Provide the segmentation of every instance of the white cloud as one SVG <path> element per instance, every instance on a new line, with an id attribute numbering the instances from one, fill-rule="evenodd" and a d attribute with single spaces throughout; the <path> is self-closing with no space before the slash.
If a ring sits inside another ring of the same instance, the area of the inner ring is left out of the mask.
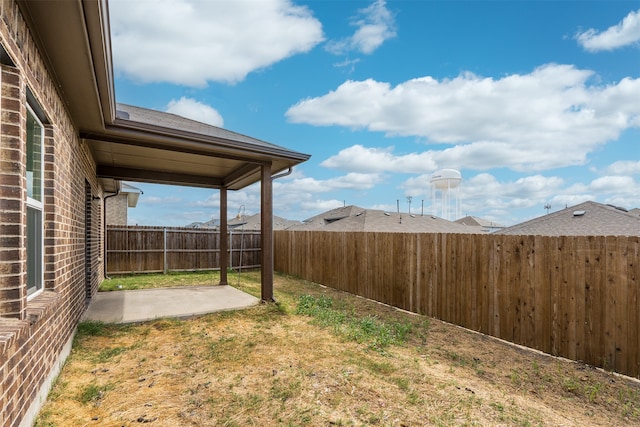
<path id="1" fill-rule="evenodd" d="M 596 86 L 588 83 L 594 72 L 567 65 L 548 64 L 523 75 L 511 75 L 496 79 L 480 77 L 470 73 L 464 73 L 453 79 L 437 80 L 428 76 L 407 81 L 396 86 L 370 79 L 362 81 L 348 81 L 324 96 L 302 100 L 289 109 L 286 114 L 290 122 L 324 126 L 337 126 L 383 132 L 391 136 L 417 136 L 429 143 L 442 143 L 456 145 L 450 149 L 418 155 L 444 167 L 466 168 L 484 170 L 495 167 L 506 167 L 521 171 L 531 171 L 586 163 L 586 155 L 602 144 L 615 139 L 626 129 L 640 126 L 640 79 L 625 78 L 616 84 Z M 338 164 L 337 159 L 331 158 L 327 164 Z M 384 156 L 379 152 L 368 152 L 374 156 Z"/>
<path id="2" fill-rule="evenodd" d="M 434 160 L 435 152 L 411 153 L 397 156 L 393 155 L 393 147 L 385 148 L 368 148 L 361 145 L 355 145 L 341 150 L 338 154 L 331 157 L 322 162 L 321 166 L 337 169 L 348 170 L 365 173 L 380 172 L 421 173 L 430 170 L 435 171 L 438 167 Z"/>
<path id="3" fill-rule="evenodd" d="M 500 206 L 510 209 L 533 207 L 539 206 L 541 209 L 547 203 L 551 204 L 552 211 L 561 209 L 591 200 L 631 208 L 640 207 L 640 183 L 630 177 L 618 176 L 603 176 L 586 183 L 574 184 L 567 187 L 565 181 L 558 177 L 546 177 L 538 175 L 524 177 L 512 182 L 498 182 L 493 176 L 486 174 L 480 174 L 463 184 L 463 204 L 472 211 L 479 212 L 489 206 Z"/>
<path id="4" fill-rule="evenodd" d="M 630 192 L 631 191 L 637 191 L 637 185 L 631 177 L 627 176 L 604 176 L 598 178 L 591 182 L 588 188 L 595 193 L 606 194 Z"/>
<path id="5" fill-rule="evenodd" d="M 332 206 L 328 209 L 342 205 L 344 201 L 337 202 L 331 199 L 323 200 L 320 195 L 328 193 L 332 194 L 342 190 L 365 191 L 373 188 L 381 181 L 382 176 L 378 174 L 370 174 L 352 173 L 323 180 L 307 177 L 301 172 L 297 170 L 293 175 L 273 181 L 273 208 L 275 214 L 291 219 L 303 219 L 316 214 L 326 206 Z M 255 213 L 260 211 L 260 183 L 256 183 L 242 190 L 228 192 L 228 211 L 232 216 L 243 206 L 247 215 Z M 217 218 L 220 204 L 218 191 L 204 199 L 190 204 L 187 206 L 209 208 Z"/>
<path id="6" fill-rule="evenodd" d="M 393 155 L 393 147 L 382 148 L 374 147 L 365 147 L 358 144 L 341 150 L 336 154 L 323 161 L 321 165 L 329 168 L 367 173 L 380 172 L 415 173 L 434 172 L 438 169 L 452 167 L 459 169 L 487 170 L 492 168 L 508 166 L 515 170 L 535 170 L 538 163 L 544 163 L 545 168 L 561 167 L 566 165 L 566 157 L 550 156 L 550 153 L 540 150 L 532 150 L 527 147 L 515 147 L 505 143 L 478 142 L 470 144 L 460 145 L 442 150 L 430 150 L 399 155 Z M 585 161 L 585 156 L 581 156 L 581 162 Z"/>
<path id="7" fill-rule="evenodd" d="M 166 107 L 166 111 L 170 113 L 175 114 L 194 120 L 214 126 L 219 127 L 224 127 L 224 120 L 217 110 L 207 104 L 201 103 L 191 98 L 182 97 L 178 100 L 171 100 Z"/>
<path id="8" fill-rule="evenodd" d="M 322 193 L 331 191 L 348 189 L 349 190 L 366 190 L 372 188 L 383 179 L 380 174 L 370 173 L 361 173 L 353 172 L 345 175 L 324 180 L 320 180 L 310 177 L 298 178 L 288 181 L 278 182 L 274 182 L 274 192 L 293 192 L 297 194 L 301 192 L 310 193 Z"/>
<path id="9" fill-rule="evenodd" d="M 597 178 L 588 183 L 583 183 L 575 184 L 559 192 L 555 199 L 561 202 L 559 207 L 571 206 L 589 200 L 594 200 L 603 203 L 612 204 L 630 209 L 640 207 L 640 183 L 629 176 L 613 175 L 606 175 Z"/>
<path id="10" fill-rule="evenodd" d="M 593 201 L 596 199 L 595 195 L 587 193 L 580 193 L 576 194 L 568 193 L 563 194 L 559 194 L 553 197 L 547 202 L 551 212 L 567 208 L 588 201 Z"/>
<path id="11" fill-rule="evenodd" d="M 541 211 L 546 202 L 563 189 L 564 182 L 561 178 L 553 176 L 549 177 L 538 175 L 526 176 L 513 181 L 500 182 L 493 174 L 482 173 L 463 180 L 459 188 L 459 195 L 462 207 L 463 215 L 470 212 L 476 215 L 482 212 L 507 212 L 519 209 L 534 208 L 539 205 Z M 431 174 L 423 174 L 406 180 L 401 186 L 407 194 L 414 196 L 414 200 L 423 199 L 431 211 Z M 493 220 L 497 215 L 491 215 Z M 499 215 L 504 217 L 504 213 Z"/>
<path id="12" fill-rule="evenodd" d="M 555 194 L 562 188 L 563 180 L 558 177 L 547 177 L 540 175 L 529 176 L 520 178 L 514 181 L 506 182 L 500 182 L 491 175 L 487 174 L 480 174 L 472 178 L 462 184 L 463 196 L 466 199 L 473 199 L 480 206 L 487 200 L 494 200 L 490 203 L 504 207 L 510 208 L 527 206 L 528 207 L 543 203 Z M 495 198 L 499 198 L 502 202 L 496 202 Z"/>
<path id="13" fill-rule="evenodd" d="M 366 54 L 371 54 L 387 40 L 396 36 L 395 23 L 395 19 L 392 13 L 387 9 L 385 0 L 377 0 L 367 7 L 358 11 L 358 15 L 352 20 L 352 25 L 358 28 L 353 35 L 347 38 L 340 40 L 328 42 L 325 47 L 327 51 L 339 55 L 347 53 L 351 51 L 357 51 Z"/>
<path id="14" fill-rule="evenodd" d="M 260 184 L 256 183 L 242 190 L 236 191 L 229 191 L 227 194 L 227 210 L 230 216 L 234 216 L 240 209 L 244 209 L 245 214 L 250 215 L 260 211 Z M 215 218 L 219 217 L 220 197 L 219 191 L 216 191 L 204 200 L 199 200 L 189 204 L 186 206 L 211 208 Z"/>
<path id="15" fill-rule="evenodd" d="M 634 44 L 640 43 L 640 10 L 635 12 L 631 12 L 619 23 L 601 32 L 594 29 L 590 29 L 586 31 L 577 33 L 575 37 L 580 45 L 586 50 L 594 52 L 606 50 L 611 50 Z"/>
<path id="16" fill-rule="evenodd" d="M 372 174 L 350 173 L 345 175 L 322 180 L 302 176 L 291 179 L 285 179 L 274 181 L 273 187 L 274 199 L 274 212 L 279 212 L 279 215 L 292 219 L 304 219 L 315 215 L 319 212 L 341 206 L 346 202 L 335 199 L 337 192 L 344 191 L 364 192 L 373 188 L 383 179 L 380 174 Z M 330 195 L 330 199 L 324 199 L 322 195 Z"/>
<path id="17" fill-rule="evenodd" d="M 233 1 L 157 0 L 151 3 L 144 1 L 113 1 L 109 3 L 112 33 L 114 64 L 115 70 L 133 79 L 144 83 L 155 82 L 166 82 L 194 87 L 205 87 L 209 81 L 234 83 L 243 80 L 249 72 L 264 68 L 293 55 L 306 52 L 324 40 L 321 23 L 315 18 L 307 7 L 294 5 L 290 0 Z"/>
<path id="18" fill-rule="evenodd" d="M 610 165 L 607 169 L 609 173 L 617 175 L 640 175 L 640 161 L 617 161 Z"/>
<path id="19" fill-rule="evenodd" d="M 307 201 L 300 204 L 302 208 L 307 211 L 318 212 L 322 212 L 344 206 L 344 201 L 334 200 L 315 200 L 313 201 Z"/>
<path id="20" fill-rule="evenodd" d="M 361 61 L 357 58 L 352 60 L 346 59 L 344 61 L 340 62 L 334 64 L 334 67 L 339 68 L 348 68 L 351 73 L 355 70 L 355 65 Z"/>

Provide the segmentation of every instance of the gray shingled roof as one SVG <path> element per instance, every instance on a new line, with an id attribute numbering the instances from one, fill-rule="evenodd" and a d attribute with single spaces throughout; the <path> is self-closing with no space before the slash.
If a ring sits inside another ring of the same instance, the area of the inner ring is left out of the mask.
<path id="1" fill-rule="evenodd" d="M 524 235 L 572 236 L 585 235 L 601 235 L 640 236 L 640 215 L 629 212 L 621 208 L 589 201 L 555 212 L 497 231 L 496 234 Z"/>
<path id="2" fill-rule="evenodd" d="M 364 209 L 354 205 L 347 206 L 341 207 L 327 211 L 305 220 L 300 224 L 292 228 L 296 230 L 323 230 L 328 224 L 362 212 Z"/>
<path id="3" fill-rule="evenodd" d="M 190 119 L 175 114 L 119 103 L 117 105 L 117 118 L 143 124 L 170 129 L 232 141 L 267 149 L 284 150 L 282 147 L 254 138 L 238 133 Z"/>
<path id="4" fill-rule="evenodd" d="M 261 216 L 260 213 L 248 216 L 236 217 L 228 221 L 228 225 L 229 229 L 234 231 L 237 230 L 253 231 L 260 230 L 261 226 Z M 275 215 L 273 217 L 273 230 L 282 230 L 287 229 L 292 226 L 300 224 L 300 221 L 289 220 Z"/>
<path id="5" fill-rule="evenodd" d="M 409 215 L 408 213 L 395 213 L 361 208 L 352 205 L 331 210 L 304 221 L 301 225 L 290 227 L 289 230 L 314 230 L 344 232 L 349 231 L 416 233 L 420 232 L 445 233 L 481 233 L 477 227 L 468 227 L 434 216 Z"/>
<path id="6" fill-rule="evenodd" d="M 254 215 L 244 216 L 237 216 L 228 220 L 228 229 L 232 231 L 237 231 L 241 230 L 248 231 L 260 231 L 261 227 L 261 216 L 259 213 Z M 300 221 L 289 220 L 275 215 L 273 217 L 273 230 L 283 230 L 295 225 L 301 224 Z M 204 228 L 219 229 L 220 225 L 219 219 L 213 219 L 206 222 L 194 222 L 186 226 L 189 228 Z"/>
<path id="7" fill-rule="evenodd" d="M 473 216 L 467 216 L 456 220 L 453 222 L 460 224 L 470 227 L 476 227 L 479 229 L 478 232 L 490 232 L 499 229 L 505 228 L 505 226 L 491 221 Z"/>

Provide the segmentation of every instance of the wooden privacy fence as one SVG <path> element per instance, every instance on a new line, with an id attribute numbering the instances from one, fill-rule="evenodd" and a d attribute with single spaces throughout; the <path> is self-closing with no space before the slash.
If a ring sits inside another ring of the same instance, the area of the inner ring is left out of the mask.
<path id="1" fill-rule="evenodd" d="M 633 377 L 640 377 L 640 237 L 583 236 L 567 237 L 454 234 L 428 234 L 286 231 L 276 231 L 274 237 L 276 270 L 414 312 L 423 314 L 551 354 L 614 370 Z"/>
<path id="2" fill-rule="evenodd" d="M 119 226 L 107 226 L 107 274 L 183 271 L 220 270 L 220 233 L 213 230 L 169 227 Z M 261 240 L 260 232 L 250 231 L 231 231 L 229 238 L 230 255 L 229 260 L 230 268 L 253 268 L 260 267 Z"/>

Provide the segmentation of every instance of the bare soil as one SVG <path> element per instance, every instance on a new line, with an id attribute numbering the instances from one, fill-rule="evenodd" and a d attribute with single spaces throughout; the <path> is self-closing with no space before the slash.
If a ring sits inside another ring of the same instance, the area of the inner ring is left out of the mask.
<path id="1" fill-rule="evenodd" d="M 278 275 L 274 291 L 279 304 L 265 304 L 242 311 L 218 313 L 187 320 L 164 319 L 137 325 L 96 327 L 95 332 L 79 334 L 71 354 L 37 421 L 38 426 L 135 426 L 145 424 L 153 426 L 454 426 L 607 426 L 640 425 L 640 383 L 634 379 L 535 352 L 432 319 L 408 313 L 304 281 Z M 295 313 L 299 295 L 325 295 L 344 304 L 351 316 L 373 316 L 382 322 L 411 325 L 405 342 L 378 348 L 369 341 L 350 338 L 333 326 L 323 326 L 315 318 Z M 259 293 L 258 276 L 245 275 L 238 287 L 253 294 Z"/>

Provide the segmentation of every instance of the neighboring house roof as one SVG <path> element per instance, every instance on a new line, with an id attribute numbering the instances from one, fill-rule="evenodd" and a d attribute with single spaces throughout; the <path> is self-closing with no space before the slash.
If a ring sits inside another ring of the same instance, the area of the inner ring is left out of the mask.
<path id="1" fill-rule="evenodd" d="M 130 208 L 135 208 L 139 199 L 139 195 L 143 194 L 142 190 L 134 186 L 124 182 L 120 182 L 120 194 L 127 196 L 127 206 Z"/>
<path id="2" fill-rule="evenodd" d="M 260 213 L 248 216 L 240 216 L 229 220 L 228 224 L 229 230 L 238 230 L 251 231 L 260 230 L 261 226 L 261 216 Z M 275 215 L 273 217 L 273 230 L 283 230 L 299 224 L 301 222 L 286 219 Z"/>
<path id="3" fill-rule="evenodd" d="M 228 229 L 234 231 L 234 230 L 257 231 L 261 229 L 261 214 L 255 214 L 250 216 L 234 217 L 228 221 Z M 273 217 L 273 230 L 284 230 L 294 225 L 301 224 L 300 221 L 289 220 L 275 215 Z M 195 222 L 188 225 L 185 227 L 192 228 L 211 228 L 218 229 L 220 224 L 218 219 L 213 219 L 206 222 Z"/>
<path id="4" fill-rule="evenodd" d="M 189 228 L 193 228 L 197 229 L 204 228 L 208 228 L 217 229 L 219 226 L 219 220 L 217 219 L 211 219 L 211 220 L 204 222 L 194 222 L 189 224 L 184 227 Z"/>
<path id="5" fill-rule="evenodd" d="M 496 234 L 539 235 L 559 236 L 598 235 L 640 236 L 640 216 L 624 209 L 591 201 L 589 201 L 555 212 L 497 231 Z"/>
<path id="6" fill-rule="evenodd" d="M 491 232 L 495 230 L 505 228 L 505 226 L 491 221 L 473 216 L 467 216 L 456 220 L 453 222 L 460 224 L 470 227 L 475 227 L 479 229 L 479 232 Z"/>
<path id="7" fill-rule="evenodd" d="M 345 206 L 337 208 L 327 211 L 305 220 L 300 224 L 291 228 L 294 229 L 317 230 L 323 229 L 329 224 L 334 222 L 362 212 L 364 209 L 354 205 Z"/>
<path id="8" fill-rule="evenodd" d="M 20 8 L 27 20 L 46 61 L 46 65 L 64 96 L 66 106 L 83 142 L 88 145 L 96 162 L 96 172 L 107 192 L 114 192 L 119 180 L 183 185 L 237 190 L 262 179 L 262 165 L 271 165 L 272 175 L 307 160 L 310 156 L 253 138 L 167 113 L 116 103 L 115 97 L 107 0 L 93 1 L 72 0 L 62 1 L 35 1 L 17 0 Z"/>
<path id="9" fill-rule="evenodd" d="M 396 213 L 360 208 L 356 206 L 348 206 L 331 210 L 304 221 L 301 225 L 290 227 L 289 230 L 351 231 L 382 232 L 395 232 L 414 233 L 421 232 L 444 233 L 475 233 L 479 232 L 477 228 L 472 228 L 430 215 L 424 216 L 405 213 Z"/>

